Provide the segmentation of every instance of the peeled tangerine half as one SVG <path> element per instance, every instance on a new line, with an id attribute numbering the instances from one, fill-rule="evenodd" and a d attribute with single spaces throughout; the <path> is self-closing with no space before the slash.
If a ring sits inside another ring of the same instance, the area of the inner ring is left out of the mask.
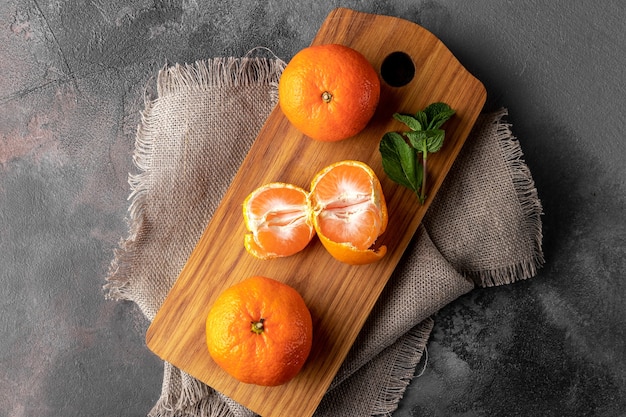
<path id="1" fill-rule="evenodd" d="M 312 180 L 309 198 L 313 213 L 313 225 L 320 240 L 328 252 L 337 260 L 354 265 L 371 263 L 380 260 L 386 253 L 386 245 L 373 250 L 374 241 L 386 230 L 388 218 L 386 204 L 380 183 L 373 170 L 363 162 L 348 160 L 335 163 L 321 170 Z"/>
<path id="2" fill-rule="evenodd" d="M 305 248 L 315 234 L 311 219 L 308 199 L 309 194 L 303 189 L 291 184 L 277 182 L 264 185 L 256 189 L 243 202 L 243 213 L 245 225 L 249 232 L 245 237 L 244 245 L 248 252 L 260 259 L 269 259 L 293 255 Z"/>
<path id="3" fill-rule="evenodd" d="M 372 169 L 363 162 L 347 160 L 335 163 L 318 172 L 313 179 L 310 192 L 292 184 L 276 182 L 263 185 L 252 192 L 244 201 L 243 212 L 246 227 L 249 232 L 245 236 L 244 245 L 248 252 L 260 259 L 269 259 L 293 255 L 306 247 L 316 233 L 326 250 L 337 260 L 354 265 L 367 264 L 380 260 L 386 253 L 386 246 L 373 249 L 376 239 L 386 230 L 388 216 L 386 204 L 380 183 Z"/>

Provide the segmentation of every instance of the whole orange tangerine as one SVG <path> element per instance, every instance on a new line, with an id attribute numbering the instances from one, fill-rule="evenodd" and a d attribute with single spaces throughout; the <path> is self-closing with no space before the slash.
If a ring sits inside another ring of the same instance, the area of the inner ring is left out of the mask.
<path id="1" fill-rule="evenodd" d="M 278 86 L 279 104 L 287 119 L 304 134 L 318 141 L 337 141 L 352 137 L 364 129 L 374 114 L 380 98 L 380 81 L 376 72 L 368 60 L 359 52 L 347 46 L 336 44 L 325 44 L 305 48 L 294 56 L 283 71 Z"/>
<path id="2" fill-rule="evenodd" d="M 283 384 L 294 378 L 300 371 L 309 355 L 312 344 L 312 321 L 310 313 L 301 295 L 291 286 L 270 278 L 259 276 L 253 276 L 229 287 L 217 297 L 206 318 L 206 341 L 209 352 L 214 361 L 229 374 L 240 382 L 265 386 L 275 386 Z"/>

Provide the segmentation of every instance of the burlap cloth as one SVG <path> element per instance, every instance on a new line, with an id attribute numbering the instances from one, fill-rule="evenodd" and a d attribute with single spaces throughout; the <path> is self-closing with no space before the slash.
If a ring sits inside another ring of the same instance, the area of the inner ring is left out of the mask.
<path id="1" fill-rule="evenodd" d="M 522 158 L 520 146 L 504 118 L 508 112 L 503 109 L 495 113 L 482 115 L 418 231 L 317 411 L 315 416 L 354 416 L 388 415 L 396 408 L 421 359 L 433 325 L 432 315 L 447 304 L 475 288 L 507 284 L 532 277 L 543 263 L 541 218 L 541 205 L 530 173 Z M 139 172 L 130 176 L 129 236 L 122 240 L 112 263 L 104 290 L 111 299 L 135 301 L 149 321 L 153 318 L 185 263 L 255 137 L 277 100 L 276 86 L 285 64 L 279 59 L 249 58 L 211 59 L 186 66 L 177 65 L 160 71 L 157 82 L 157 98 L 148 101 L 137 134 L 134 159 Z M 165 362 L 161 397 L 149 414 L 155 416 L 252 416 L 251 412 Z"/>

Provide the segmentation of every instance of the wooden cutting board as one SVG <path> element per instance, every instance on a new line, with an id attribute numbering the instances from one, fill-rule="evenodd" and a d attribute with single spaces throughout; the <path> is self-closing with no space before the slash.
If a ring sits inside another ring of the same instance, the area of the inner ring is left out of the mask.
<path id="1" fill-rule="evenodd" d="M 485 102 L 486 92 L 482 84 L 464 69 L 453 55 L 435 36 L 416 24 L 394 17 L 366 14 L 341 8 L 331 11 L 311 44 L 341 43 L 360 51 L 380 74 L 385 59 L 400 51 L 414 63 L 415 75 L 408 84 L 400 87 L 390 86 L 408 73 L 406 66 L 390 58 L 381 74 L 381 99 L 376 114 L 366 129 L 355 137 L 336 143 L 316 142 L 300 134 L 286 119 L 278 106 L 272 111 L 209 224 L 206 228 L 172 289 L 147 332 L 146 344 L 158 356 L 263 416 L 312 416 L 347 354 L 461 148 Z M 351 266 L 335 261 L 315 238 L 304 251 L 291 257 L 267 261 L 256 260 L 246 252 L 243 245 L 245 230 L 241 209 L 244 198 L 259 185 L 275 181 L 289 182 L 307 189 L 314 174 L 331 163 L 346 159 L 356 159 L 368 163 L 379 176 L 388 205 L 389 225 L 378 243 L 387 245 L 388 253 L 380 262 L 363 266 Z M 221 370 L 210 358 L 205 343 L 205 318 L 215 298 L 228 287 L 251 275 L 263 275 L 285 282 L 298 290 L 311 310 L 314 327 L 314 341 L 310 357 L 298 376 L 287 384 L 276 387 L 262 387 L 239 383 Z M 436 101 L 447 102 L 457 113 L 445 126 L 446 137 L 443 149 L 429 157 L 429 197 L 424 205 L 420 205 L 414 193 L 391 182 L 383 172 L 378 146 L 384 132 L 406 128 L 391 118 L 394 112 L 413 113 Z"/>

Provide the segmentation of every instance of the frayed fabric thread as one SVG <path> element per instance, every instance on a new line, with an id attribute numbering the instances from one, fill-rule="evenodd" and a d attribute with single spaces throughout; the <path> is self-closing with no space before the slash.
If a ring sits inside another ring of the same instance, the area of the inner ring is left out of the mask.
<path id="1" fill-rule="evenodd" d="M 492 123 L 497 125 L 496 135 L 509 171 L 511 181 L 516 192 L 526 225 L 534 238 L 533 246 L 534 252 L 532 257 L 516 264 L 493 270 L 469 271 L 463 271 L 464 275 L 471 279 L 480 287 L 490 287 L 504 285 L 527 279 L 536 275 L 545 262 L 544 254 L 542 248 L 542 241 L 543 237 L 541 217 L 543 213 L 542 205 L 531 173 L 524 160 L 524 156 L 519 141 L 513 134 L 510 123 L 503 120 L 508 114 L 508 109 L 502 108 L 496 114 Z"/>
<path id="2" fill-rule="evenodd" d="M 247 86 L 265 84 L 276 82 L 276 74 L 280 74 L 287 64 L 282 60 L 259 58 L 215 58 L 210 60 L 198 61 L 193 64 L 178 64 L 162 70 L 157 85 L 157 92 L 159 97 L 166 97 L 171 94 L 198 92 L 203 92 L 210 88 L 219 88 Z"/>
<path id="3" fill-rule="evenodd" d="M 386 387 L 380 394 L 374 403 L 374 407 L 372 411 L 372 417 L 389 416 L 397 409 L 399 401 L 401 400 L 407 387 L 415 376 L 415 370 L 421 359 L 424 352 L 432 330 L 434 326 L 434 319 L 428 318 L 413 329 L 409 331 L 395 361 L 392 365 L 388 381 L 384 386 Z"/>
<path id="4" fill-rule="evenodd" d="M 211 388 L 170 364 L 165 362 L 163 383 L 161 396 L 147 416 L 150 417 L 234 417 L 227 403 L 218 398 L 218 393 Z"/>

